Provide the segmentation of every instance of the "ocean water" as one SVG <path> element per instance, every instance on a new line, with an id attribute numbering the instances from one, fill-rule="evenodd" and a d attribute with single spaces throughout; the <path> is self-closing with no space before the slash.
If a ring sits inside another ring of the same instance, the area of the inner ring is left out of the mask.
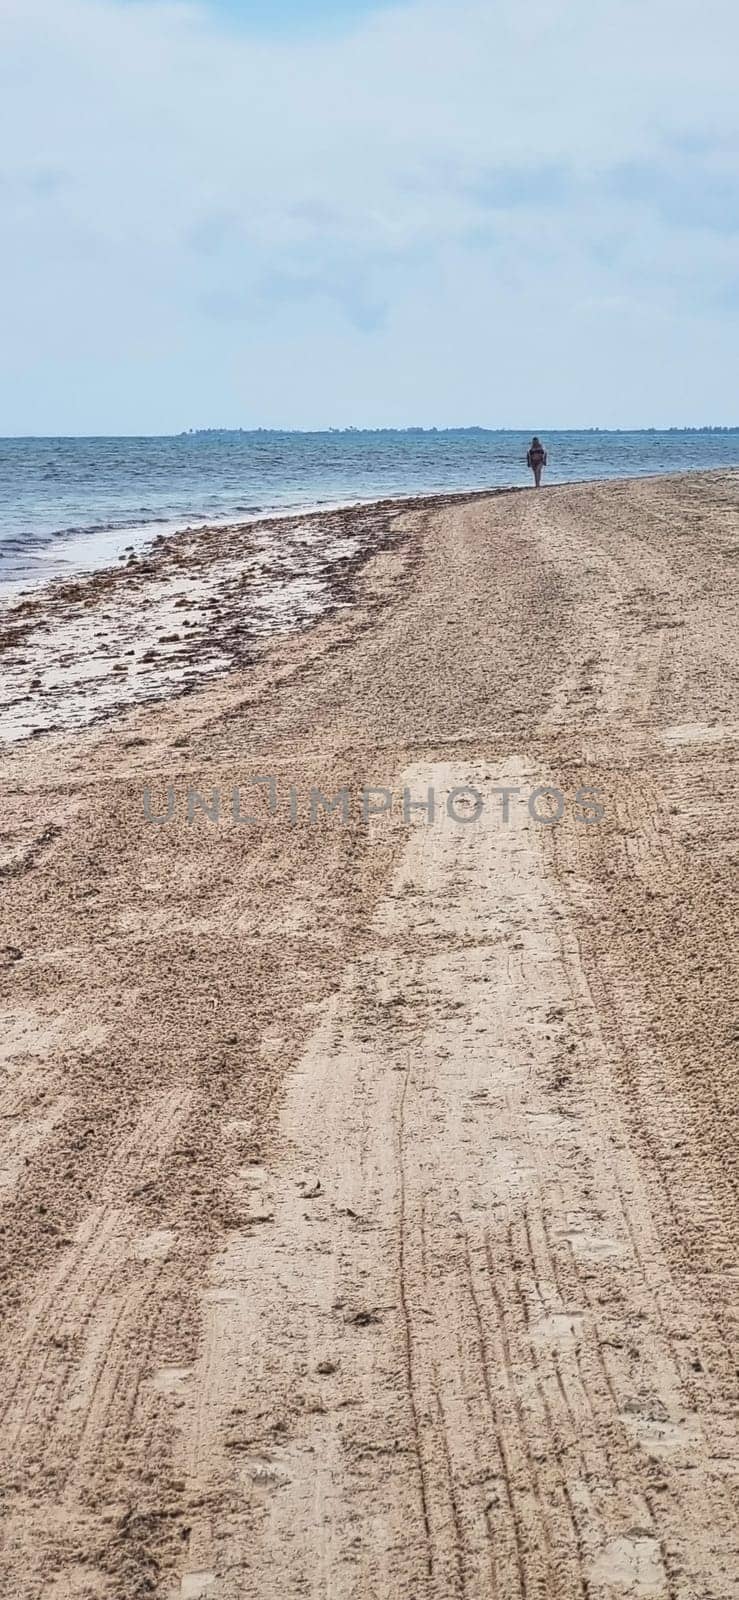
<path id="1" fill-rule="evenodd" d="M 531 480 L 524 463 L 529 434 L 468 429 L 436 431 L 334 431 L 325 433 L 215 432 L 156 438 L 54 438 L 0 440 L 0 582 L 20 584 L 113 561 L 128 544 L 139 545 L 159 531 L 205 523 L 245 521 L 266 514 L 391 497 L 525 484 Z M 739 430 L 674 431 L 664 432 L 542 432 L 549 454 L 548 483 L 736 466 L 739 462 Z"/>

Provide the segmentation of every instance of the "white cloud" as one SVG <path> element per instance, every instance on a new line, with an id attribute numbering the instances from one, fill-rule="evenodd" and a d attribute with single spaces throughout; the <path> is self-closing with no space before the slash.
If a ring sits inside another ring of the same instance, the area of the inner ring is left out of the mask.
<path id="1" fill-rule="evenodd" d="M 365 17 L 349 32 L 318 37 L 269 37 L 230 30 L 207 7 L 107 0 L 5 0 L 0 35 L 5 156 L 0 171 L 5 381 L 0 395 L 0 431 L 153 431 L 213 421 L 285 424 L 478 421 L 502 425 L 655 422 L 730 418 L 739 340 L 726 315 L 735 291 L 737 214 L 730 209 L 738 140 L 733 74 L 739 29 L 734 0 L 550 0 L 415 4 Z"/>

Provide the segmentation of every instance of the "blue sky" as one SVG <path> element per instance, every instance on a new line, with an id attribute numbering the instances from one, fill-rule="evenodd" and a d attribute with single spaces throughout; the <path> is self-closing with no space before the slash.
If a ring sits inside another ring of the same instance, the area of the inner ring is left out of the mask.
<path id="1" fill-rule="evenodd" d="M 306 34 L 331 27 L 336 28 L 351 26 L 354 22 L 370 13 L 402 4 L 404 0 L 202 0 L 202 8 L 229 25 L 242 31 L 255 30 L 276 34 L 288 30 L 294 34 Z M 120 4 L 145 4 L 145 0 L 119 0 Z M 163 5 L 169 0 L 158 0 Z"/>
<path id="2" fill-rule="evenodd" d="M 736 421 L 735 374 L 739 365 L 739 123 L 734 77 L 739 45 L 739 10 L 732 0 L 519 0 L 402 0 L 382 6 L 331 0 L 3 0 L 0 36 L 0 257 L 2 261 L 0 433 L 160 432 L 213 424 L 312 427 L 342 425 L 637 426 Z"/>

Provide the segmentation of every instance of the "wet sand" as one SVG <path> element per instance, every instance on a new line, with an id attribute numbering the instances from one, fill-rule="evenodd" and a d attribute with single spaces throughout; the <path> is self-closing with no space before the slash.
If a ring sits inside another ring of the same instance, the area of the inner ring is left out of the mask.
<path id="1" fill-rule="evenodd" d="M 0 744 L 101 722 L 131 706 L 189 693 L 204 680 L 252 663 L 274 633 L 293 632 L 351 603 L 353 578 L 368 556 L 393 543 L 398 515 L 406 503 L 389 501 L 368 506 L 254 520 L 233 526 L 197 527 L 157 537 L 145 549 L 124 551 L 115 565 L 30 587 L 0 586 Z M 441 506 L 446 497 L 436 497 L 426 503 Z"/>
<path id="2" fill-rule="evenodd" d="M 239 566 L 256 555 L 213 532 L 207 545 L 174 541 L 124 572 L 29 601 L 1 646 L 10 734 L 57 726 L 6 748 L 0 781 L 0 1264 L 4 1318 L 0 1383 L 3 1593 L 19 1598 L 396 1600 L 608 1600 L 620 1596 L 724 1600 L 737 1595 L 736 1472 L 736 980 L 737 474 L 713 473 L 374 508 L 367 525 L 322 523 L 319 620 L 290 609 L 277 636 L 255 628 L 253 573 L 241 607 Z M 156 652 L 147 692 L 83 701 L 83 643 L 107 684 L 130 648 Z M 45 680 L 66 627 L 69 681 Z M 321 807 L 343 789 L 348 815 Z M 600 820 L 577 795 L 597 789 Z"/>

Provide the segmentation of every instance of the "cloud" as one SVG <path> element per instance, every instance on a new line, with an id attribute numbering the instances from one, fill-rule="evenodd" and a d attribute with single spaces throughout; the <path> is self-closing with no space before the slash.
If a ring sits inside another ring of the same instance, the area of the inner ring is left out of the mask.
<path id="1" fill-rule="evenodd" d="M 573 176 L 563 164 L 546 163 L 525 166 L 514 164 L 492 168 L 482 173 L 475 179 L 471 192 L 482 207 L 498 210 L 506 210 L 530 207 L 561 207 L 573 185 Z"/>
<path id="2" fill-rule="evenodd" d="M 733 78 L 739 22 L 732 0 L 603 0 L 598 7 L 580 0 L 419 1 L 359 12 L 339 30 L 268 33 L 230 26 L 226 9 L 153 0 L 5 0 L 0 29 L 4 117 L 0 241 L 9 291 L 4 298 L 6 383 L 0 397 L 0 431 L 163 430 L 230 415 L 233 423 L 454 422 L 458 417 L 526 427 L 530 408 L 546 425 L 670 420 L 730 414 L 738 349 L 723 310 L 731 293 L 738 127 Z"/>
<path id="3" fill-rule="evenodd" d="M 650 163 L 632 162 L 614 168 L 606 174 L 607 185 L 613 196 L 634 208 L 639 206 L 677 230 L 706 229 L 720 233 L 739 235 L 739 151 L 730 169 L 712 162 L 707 151 L 700 156 L 686 156 L 681 161 L 658 159 Z"/>

